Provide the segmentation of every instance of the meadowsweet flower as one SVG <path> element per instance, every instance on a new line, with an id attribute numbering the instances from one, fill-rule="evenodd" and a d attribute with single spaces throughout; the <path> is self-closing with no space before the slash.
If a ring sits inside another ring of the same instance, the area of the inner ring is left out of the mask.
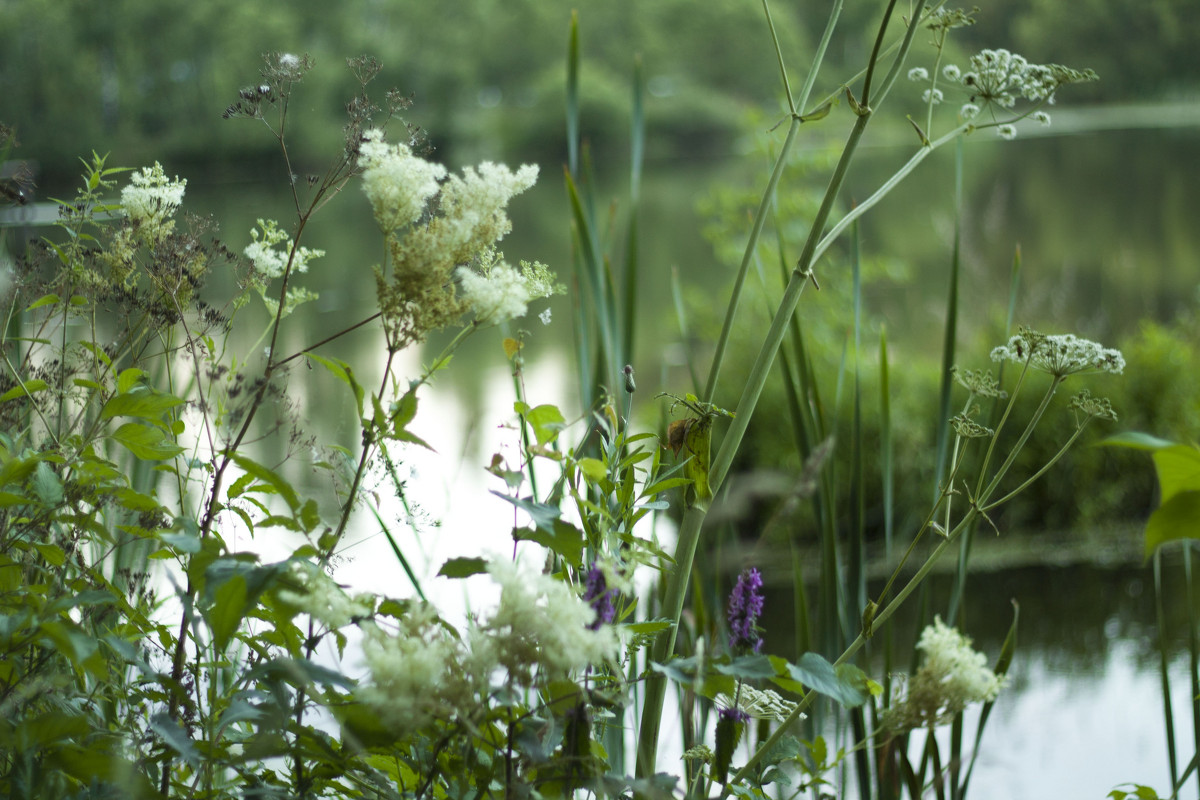
<path id="1" fill-rule="evenodd" d="M 908 79 L 912 81 L 924 81 L 928 80 L 929 76 L 927 69 L 923 67 L 914 67 L 909 70 L 907 74 Z"/>
<path id="2" fill-rule="evenodd" d="M 489 563 L 488 572 L 501 589 L 500 604 L 482 626 L 494 645 L 496 660 L 518 684 L 530 686 L 535 669 L 557 676 L 605 660 L 616 652 L 617 640 L 611 626 L 603 625 L 596 629 L 590 628 L 596 617 L 596 610 L 576 594 L 569 585 L 546 575 L 524 573 L 506 559 L 496 558 Z"/>
<path id="3" fill-rule="evenodd" d="M 501 262 L 492 265 L 486 275 L 464 266 L 457 271 L 462 297 L 475 314 L 477 321 L 500 323 L 525 314 L 531 297 L 525 283 L 519 273 L 507 264 Z"/>
<path id="4" fill-rule="evenodd" d="M 429 201 L 439 191 L 441 179 L 445 178 L 447 172 L 444 166 L 426 161 L 414 155 L 409 147 L 403 144 L 390 145 L 385 142 L 383 132 L 377 128 L 364 131 L 362 142 L 359 147 L 358 164 L 363 169 L 362 178 L 363 190 L 371 204 L 377 222 L 384 234 L 414 223 L 422 216 Z"/>
<path id="5" fill-rule="evenodd" d="M 729 646 L 734 652 L 745 651 L 758 652 L 762 644 L 757 622 L 763 610 L 764 600 L 761 591 L 763 584 L 759 571 L 755 568 L 749 568 L 741 573 L 729 598 L 727 618 L 730 630 Z"/>
<path id="6" fill-rule="evenodd" d="M 435 610 L 427 604 L 414 605 L 401 621 L 398 632 L 387 632 L 371 621 L 363 625 L 362 653 L 371 678 L 356 689 L 355 695 L 373 710 L 388 728 L 401 735 L 416 731 L 437 719 L 448 719 L 473 706 L 476 693 L 487 689 L 487 671 L 473 673 L 468 666 L 473 662 L 460 641 L 451 636 L 439 622 Z"/>
<path id="7" fill-rule="evenodd" d="M 993 361 L 1009 360 L 1030 366 L 1060 378 L 1072 374 L 1098 371 L 1119 374 L 1123 372 L 1125 361 L 1119 350 L 1101 347 L 1098 343 L 1069 334 L 1063 335 L 1047 335 L 1023 327 L 1019 334 L 1010 338 L 1008 344 L 992 349 L 991 356 Z"/>
<path id="8" fill-rule="evenodd" d="M 514 172 L 504 165 L 484 161 L 477 168 L 465 167 L 461 175 L 450 175 L 442 186 L 437 202 L 439 213 L 426 227 L 411 232 L 407 238 L 417 248 L 437 247 L 451 262 L 459 264 L 468 263 L 482 251 L 500 241 L 512 228 L 505 209 L 511 198 L 533 186 L 537 179 L 538 167 L 526 164 Z"/>
<path id="9" fill-rule="evenodd" d="M 292 561 L 290 575 L 301 587 L 300 592 L 282 588 L 276 593 L 279 600 L 308 614 L 331 629 L 344 627 L 356 619 L 370 617 L 373 612 L 373 601 L 369 595 L 356 595 L 353 599 L 349 596 L 315 564 L 302 561 Z"/>
<path id="10" fill-rule="evenodd" d="M 972 642 L 969 638 L 935 618 L 934 623 L 925 628 L 917 644 L 924 657 L 922 666 L 907 682 L 904 693 L 884 714 L 884 724 L 896 730 L 907 730 L 919 727 L 932 727 L 949 722 L 969 704 L 994 700 L 1005 682 L 986 666 L 986 656 L 972 649 Z"/>
<path id="11" fill-rule="evenodd" d="M 257 271 L 267 280 L 282 276 L 286 270 L 289 256 L 294 248 L 294 243 L 274 220 L 257 219 L 258 229 L 251 229 L 250 234 L 252 241 L 243 251 L 245 256 L 250 259 Z M 292 255 L 292 273 L 303 273 L 307 271 L 309 260 L 326 255 L 324 251 L 300 247 Z M 281 243 L 283 248 L 277 248 Z"/>
<path id="12" fill-rule="evenodd" d="M 1016 138 L 1017 134 L 1017 130 L 1015 126 L 1011 124 L 1004 124 L 997 127 L 997 132 L 1001 139 L 1010 141 Z"/>
<path id="13" fill-rule="evenodd" d="M 552 310 L 549 308 L 547 308 L 538 315 L 538 320 L 544 325 L 548 325 L 551 323 L 552 315 Z"/>
<path id="14" fill-rule="evenodd" d="M 185 192 L 187 181 L 179 178 L 167 179 L 160 163 L 156 162 L 153 166 L 133 172 L 130 177 L 130 184 L 123 188 L 121 195 L 121 203 L 129 219 L 139 228 L 139 232 L 146 241 L 157 242 L 172 230 L 173 224 L 171 218 L 180 206 Z"/>

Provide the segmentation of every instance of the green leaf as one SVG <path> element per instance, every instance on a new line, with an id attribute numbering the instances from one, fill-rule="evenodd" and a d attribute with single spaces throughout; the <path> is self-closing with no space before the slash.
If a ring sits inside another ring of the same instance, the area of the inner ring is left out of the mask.
<path id="1" fill-rule="evenodd" d="M 167 745 L 189 763 L 193 765 L 198 765 L 200 761 L 200 756 L 192 740 L 186 731 L 173 719 L 165 712 L 160 712 L 152 717 L 149 722 L 151 729 L 160 736 Z"/>
<path id="2" fill-rule="evenodd" d="M 764 655 L 750 655 L 736 658 L 729 664 L 714 664 L 714 669 L 718 672 L 742 680 L 768 679 L 775 677 L 776 671 L 769 658 Z"/>
<path id="3" fill-rule="evenodd" d="M 31 484 L 31 488 L 40 501 L 47 507 L 53 507 L 62 502 L 64 495 L 63 484 L 48 462 L 44 461 L 38 461 Z"/>
<path id="4" fill-rule="evenodd" d="M 60 297 L 55 294 L 48 294 L 41 297 L 28 306 L 25 310 L 26 312 L 31 311 L 40 307 L 53 304 L 60 302 Z"/>
<path id="5" fill-rule="evenodd" d="M 0 403 L 35 393 L 39 391 L 43 391 L 48 388 L 48 384 L 44 380 L 38 379 L 34 379 L 23 382 L 24 384 L 13 387 L 0 396 Z"/>
<path id="6" fill-rule="evenodd" d="M 110 437 L 125 447 L 138 459 L 149 461 L 164 460 L 175 456 L 183 452 L 183 448 L 168 439 L 166 434 L 158 428 L 135 422 L 129 422 L 121 426 L 110 434 Z"/>
<path id="7" fill-rule="evenodd" d="M 174 548 L 180 552 L 191 554 L 200 552 L 202 545 L 201 539 L 198 535 L 190 533 L 173 533 L 168 532 L 159 534 L 159 539 L 166 544 Z"/>
<path id="8" fill-rule="evenodd" d="M 438 576 L 456 579 L 464 578 L 487 572 L 488 559 L 476 557 L 460 557 L 447 560 L 438 572 Z"/>
<path id="9" fill-rule="evenodd" d="M 553 551 L 574 567 L 581 567 L 584 538 L 582 531 L 573 525 L 560 519 L 554 519 L 551 525 L 551 531 L 547 532 L 541 524 L 533 531 L 526 529 L 513 529 L 513 539 L 533 541 Z"/>
<path id="10" fill-rule="evenodd" d="M 603 461 L 595 458 L 584 458 L 577 461 L 580 469 L 586 479 L 591 483 L 596 484 L 605 480 L 608 476 L 608 471 L 606 466 Z"/>
<path id="11" fill-rule="evenodd" d="M 120 373 L 117 379 L 117 394 L 124 394 L 130 393 L 134 389 L 138 387 L 145 372 L 137 368 L 127 368 Z"/>
<path id="12" fill-rule="evenodd" d="M 230 458 L 243 470 L 271 488 L 274 492 L 280 495 L 294 512 L 300 508 L 300 503 L 297 495 L 291 484 L 274 471 L 239 453 L 231 453 Z"/>
<path id="13" fill-rule="evenodd" d="M 554 440 L 565 426 L 565 419 L 559 409 L 555 405 L 544 404 L 529 410 L 525 415 L 525 419 L 532 426 L 538 445 L 545 445 Z"/>
<path id="14" fill-rule="evenodd" d="M 118 416 L 129 416 L 151 422 L 166 429 L 167 423 L 162 419 L 171 409 L 183 403 L 182 399 L 171 395 L 154 392 L 140 387 L 137 391 L 116 394 L 107 401 L 101 411 L 101 419 L 108 419 Z M 131 371 L 127 370 L 121 376 L 125 376 Z"/>
<path id="15" fill-rule="evenodd" d="M 824 658 L 818 654 L 810 652 L 803 655 L 797 664 L 788 664 L 787 668 L 790 675 L 813 690 L 831 697 L 849 709 L 864 704 L 870 695 L 867 678 L 861 669 L 849 664 L 844 664 L 836 668 Z"/>
<path id="16" fill-rule="evenodd" d="M 1166 542 L 1184 539 L 1200 539 L 1200 491 L 1184 491 L 1177 493 L 1152 513 L 1147 523 L 1145 534 L 1145 556 L 1148 560 L 1156 549 Z"/>

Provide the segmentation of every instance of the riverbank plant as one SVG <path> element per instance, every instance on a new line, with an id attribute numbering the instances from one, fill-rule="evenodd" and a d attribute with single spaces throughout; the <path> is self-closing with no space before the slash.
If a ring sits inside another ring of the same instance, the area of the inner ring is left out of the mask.
<path id="1" fill-rule="evenodd" d="M 1021 328 L 985 357 L 946 374 L 943 457 L 926 518 L 888 541 L 889 580 L 879 594 L 866 595 L 861 530 L 845 544 L 832 536 L 830 448 L 795 309 L 809 285 L 858 278 L 855 254 L 833 257 L 858 220 L 934 151 L 966 135 L 1009 134 L 1065 86 L 1095 75 L 988 49 L 954 72 L 941 62 L 942 47 L 971 15 L 918 1 L 903 18 L 895 2 L 883 3 L 865 67 L 821 98 L 814 90 L 840 15 L 838 1 L 799 93 L 763 3 L 786 101 L 777 161 L 747 233 L 747 245 L 709 368 L 691 388 L 657 387 L 632 366 L 638 275 L 636 211 L 642 149 L 640 84 L 635 88 L 631 217 L 620 256 L 607 254 L 578 120 L 579 28 L 573 23 L 569 42 L 567 194 L 577 257 L 571 277 L 579 409 L 566 410 L 526 395 L 520 318 L 565 287 L 546 265 L 506 262 L 498 246 L 511 227 L 506 207 L 538 179 L 538 169 L 485 163 L 453 172 L 430 158 L 420 132 L 403 124 L 407 95 L 370 92 L 383 66 L 367 56 L 347 62 L 359 88 L 349 100 L 343 140 L 323 172 L 305 173 L 288 150 L 298 94 L 313 64 L 307 56 L 277 52 L 224 112 L 230 124 L 257 125 L 276 144 L 293 217 L 216 239 L 212 223 L 185 214 L 187 183 L 155 164 L 124 171 L 93 154 L 53 230 L 25 250 L 8 287 L 0 391 L 0 786 L 11 797 L 320 797 L 797 796 L 855 784 L 861 797 L 965 796 L 986 720 L 1014 651 L 1016 623 L 993 669 L 957 627 L 973 532 L 1049 470 L 1091 422 L 1115 419 L 1110 403 L 1080 388 L 1054 455 L 1026 474 L 1012 468 L 1029 440 L 1045 436 L 1051 398 L 1089 372 L 1121 373 L 1122 354 L 1082 338 Z M 447 560 L 440 579 L 486 581 L 497 598 L 457 621 L 444 617 L 393 531 L 419 497 L 398 472 L 408 449 L 437 447 L 413 428 L 422 396 L 467 338 L 486 331 L 500 339 L 515 380 L 511 429 L 520 446 L 487 466 L 514 520 L 503 548 Z M 762 572 L 744 569 L 726 598 L 700 581 L 701 538 L 776 359 L 799 387 L 787 421 L 804 464 L 793 496 L 824 513 L 820 623 L 798 637 L 794 652 L 770 653 Z M 769 221 L 782 170 L 806 124 L 848 130 L 799 254 L 777 252 L 786 286 L 734 408 L 715 403 L 744 284 Z M 351 190 L 364 192 L 380 236 L 380 263 L 353 266 L 375 287 L 378 310 L 315 335 L 298 322 L 302 308 L 318 299 L 303 276 L 338 259 L 312 240 L 311 219 Z M 914 122 L 914 155 L 861 204 L 838 213 L 840 190 L 868 124 L 909 81 L 919 81 L 926 113 Z M 916 641 L 911 679 L 893 681 L 889 621 L 949 549 L 961 566 L 953 604 Z M 395 593 L 366 593 L 338 582 L 338 563 L 352 525 L 367 525 L 389 540 L 398 579 Z M 289 388 L 301 368 L 319 372 L 341 387 L 359 424 L 356 446 L 323 442 L 320 423 Z M 327 354 L 328 345 L 362 328 L 374 331 L 378 364 L 352 364 Z M 445 329 L 449 342 L 414 375 L 400 374 L 399 355 Z M 644 399 L 671 419 L 660 435 L 634 427 L 634 402 Z M 973 745 L 965 745 L 962 711 L 983 703 Z M 932 71 L 909 64 L 914 47 L 933 39 Z M 240 335 L 253 308 L 270 320 L 257 338 Z M 881 637 L 889 661 L 882 675 L 864 655 Z M 257 553 L 266 538 L 289 543 L 281 559 Z M 942 116 L 939 102 L 953 87 L 965 103 Z M 951 725 L 951 754 L 940 752 L 936 730 Z M 1015 413 L 1017 396 L 1039 397 L 1031 413 Z M 322 478 L 320 491 L 296 473 L 297 464 Z M 673 508 L 677 536 L 659 537 Z M 283 454 L 267 461 L 264 441 Z"/>

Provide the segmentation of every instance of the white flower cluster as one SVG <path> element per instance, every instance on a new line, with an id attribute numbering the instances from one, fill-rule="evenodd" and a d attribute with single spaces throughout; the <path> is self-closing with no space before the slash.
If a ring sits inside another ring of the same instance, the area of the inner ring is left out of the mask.
<path id="1" fill-rule="evenodd" d="M 252 241 L 243 251 L 245 256 L 251 260 L 256 270 L 269 279 L 280 277 L 284 274 L 294 243 L 274 220 L 264 220 L 260 218 L 256 221 L 260 230 L 252 229 L 250 233 Z M 323 250 L 314 250 L 300 246 L 292 256 L 292 273 L 302 273 L 307 271 L 309 260 L 326 255 Z M 282 248 L 275 248 L 280 244 L 284 244 Z"/>
<path id="2" fill-rule="evenodd" d="M 756 719 L 766 719 L 782 722 L 796 709 L 796 703 L 786 700 L 776 692 L 770 689 L 758 689 L 743 683 L 738 687 L 736 707 Z M 735 704 L 732 697 L 723 693 L 716 696 L 715 703 L 722 708 L 733 708 Z M 797 719 L 805 719 L 808 715 L 800 714 Z"/>
<path id="3" fill-rule="evenodd" d="M 468 304 L 479 322 L 499 323 L 524 315 L 531 300 L 547 297 L 561 290 L 554 282 L 554 277 L 545 266 L 539 263 L 521 262 L 519 271 L 503 261 L 501 255 L 489 249 L 481 256 L 478 270 L 465 267 L 456 270 L 462 299 Z"/>
<path id="4" fill-rule="evenodd" d="M 458 268 L 457 272 L 462 296 L 474 312 L 478 322 L 502 322 L 525 314 L 531 295 L 521 275 L 507 263 L 499 262 L 491 265 L 486 274 L 467 267 Z"/>
<path id="5" fill-rule="evenodd" d="M 1069 334 L 1063 335 L 1047 335 L 1023 327 L 1019 334 L 1010 338 L 1009 343 L 992 349 L 991 358 L 995 361 L 1009 360 L 1025 364 L 1058 377 L 1079 373 L 1099 371 L 1121 375 L 1125 366 L 1125 360 L 1119 350 L 1104 347 L 1098 343 Z"/>
<path id="6" fill-rule="evenodd" d="M 357 689 L 358 698 L 372 708 L 387 727 L 400 734 L 418 730 L 436 717 L 448 718 L 454 715 L 455 709 L 471 707 L 477 689 L 486 687 L 487 675 L 475 676 L 464 668 L 463 643 L 449 635 L 439 622 L 433 607 L 424 604 L 416 607 L 404 618 L 399 634 L 388 633 L 372 622 L 363 625 L 363 654 L 372 679 Z"/>
<path id="7" fill-rule="evenodd" d="M 565 583 L 542 573 L 525 573 L 505 559 L 497 558 L 489 563 L 488 572 L 501 588 L 500 602 L 494 613 L 480 628 L 486 632 L 496 660 L 516 681 L 529 685 L 532 667 L 537 666 L 555 676 L 608 659 L 616 653 L 618 642 L 612 627 L 604 624 L 597 631 L 589 628 L 596 618 L 596 611 Z"/>
<path id="8" fill-rule="evenodd" d="M 916 647 L 923 652 L 925 657 L 919 674 L 925 672 L 943 689 L 946 706 L 959 711 L 969 703 L 995 700 L 1004 682 L 987 665 L 985 655 L 972 649 L 972 640 L 955 629 L 944 624 L 939 617 L 935 617 L 934 623 L 925 628 Z"/>
<path id="9" fill-rule="evenodd" d="M 439 181 L 446 176 L 446 169 L 442 165 L 432 163 L 414 155 L 409 147 L 403 144 L 389 145 L 384 140 L 382 130 L 370 129 L 364 133 L 359 149 L 359 164 L 362 168 L 363 190 L 372 206 L 375 217 L 382 231 L 386 233 L 417 222 L 424 212 L 427 203 L 440 189 Z"/>
<path id="10" fill-rule="evenodd" d="M 538 167 L 524 164 L 515 174 L 506 166 L 484 161 L 478 168 L 465 167 L 462 175 L 450 175 L 443 185 L 437 199 L 439 214 L 432 219 L 429 225 L 412 231 L 405 241 L 405 247 L 419 252 L 436 249 L 440 256 L 457 264 L 467 263 L 498 242 L 511 230 L 511 222 L 506 213 L 507 204 L 516 195 L 532 187 L 537 179 Z"/>
<path id="11" fill-rule="evenodd" d="M 942 75 L 952 84 L 956 84 L 969 95 L 971 101 L 961 107 L 959 116 L 964 120 L 976 119 L 983 108 L 1013 109 L 1020 98 L 1033 103 L 1053 104 L 1056 90 L 1066 84 L 1096 80 L 1096 74 L 1090 70 L 1080 71 L 1053 64 L 1045 65 L 1031 64 L 1022 56 L 1003 49 L 986 49 L 970 57 L 969 71 L 963 72 L 957 65 L 949 64 L 942 67 Z M 930 80 L 929 72 L 923 66 L 908 70 L 908 79 L 924 83 Z M 1016 128 L 1010 122 L 998 125 L 998 133 L 1002 138 L 1011 139 L 1016 136 Z M 939 90 L 931 86 L 923 95 L 925 103 L 937 104 L 942 99 Z M 1043 111 L 1037 111 L 1033 118 L 1045 125 L 1050 124 L 1050 116 Z"/>
<path id="12" fill-rule="evenodd" d="M 127 215 L 141 230 L 143 236 L 150 240 L 156 241 L 170 231 L 173 225 L 170 219 L 181 205 L 187 181 L 179 178 L 167 179 L 160 163 L 156 162 L 153 166 L 131 173 L 130 184 L 123 188 L 121 195 L 121 203 Z"/>
<path id="13" fill-rule="evenodd" d="M 332 629 L 344 627 L 356 619 L 370 617 L 373 612 L 373 597 L 364 593 L 351 598 L 315 564 L 301 561 L 293 561 L 291 570 L 292 576 L 302 587 L 303 591 L 281 590 L 276 594 L 279 600 L 300 610 Z"/>
<path id="14" fill-rule="evenodd" d="M 463 639 L 450 633 L 429 604 L 416 605 L 402 620 L 399 632 L 389 634 L 373 622 L 363 623 L 365 658 L 371 678 L 357 689 L 358 698 L 372 707 L 388 726 L 401 732 L 416 730 L 435 718 L 448 719 L 475 710 L 501 672 L 513 685 L 532 687 L 535 677 L 556 678 L 614 656 L 619 642 L 610 624 L 591 631 L 596 611 L 566 583 L 546 575 L 525 573 L 503 558 L 495 558 L 487 569 L 501 590 L 499 602 L 491 614 L 477 621 Z"/>
<path id="15" fill-rule="evenodd" d="M 972 649 L 972 640 L 944 623 L 936 616 L 934 622 L 923 630 L 916 648 L 924 653 L 923 664 L 907 683 L 905 696 L 893 704 L 884 714 L 884 725 L 897 729 L 910 729 L 918 727 L 931 727 L 949 722 L 969 704 L 995 700 L 1005 681 L 987 667 L 985 655 Z"/>

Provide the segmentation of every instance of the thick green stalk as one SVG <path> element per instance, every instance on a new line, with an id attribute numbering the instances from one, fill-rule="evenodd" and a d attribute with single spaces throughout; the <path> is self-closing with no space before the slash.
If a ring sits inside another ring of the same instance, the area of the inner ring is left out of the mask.
<path id="1" fill-rule="evenodd" d="M 733 421 L 710 470 L 710 486 L 715 494 L 728 471 L 745 432 L 802 291 L 811 277 L 811 264 L 817 238 L 832 208 L 847 168 L 870 118 L 869 112 L 858 117 L 827 190 L 825 199 L 815 220 L 804 251 L 788 285 L 745 387 Z M 674 623 L 656 641 L 651 658 L 658 663 L 666 662 L 674 651 L 678 625 L 702 525 L 708 510 L 707 503 L 697 503 L 686 511 L 681 527 L 675 556 L 676 570 L 669 581 L 663 612 Z M 666 687 L 666 676 L 654 674 L 647 677 L 646 694 L 638 743 L 638 776 L 646 776 L 654 773 L 660 722 Z"/>

